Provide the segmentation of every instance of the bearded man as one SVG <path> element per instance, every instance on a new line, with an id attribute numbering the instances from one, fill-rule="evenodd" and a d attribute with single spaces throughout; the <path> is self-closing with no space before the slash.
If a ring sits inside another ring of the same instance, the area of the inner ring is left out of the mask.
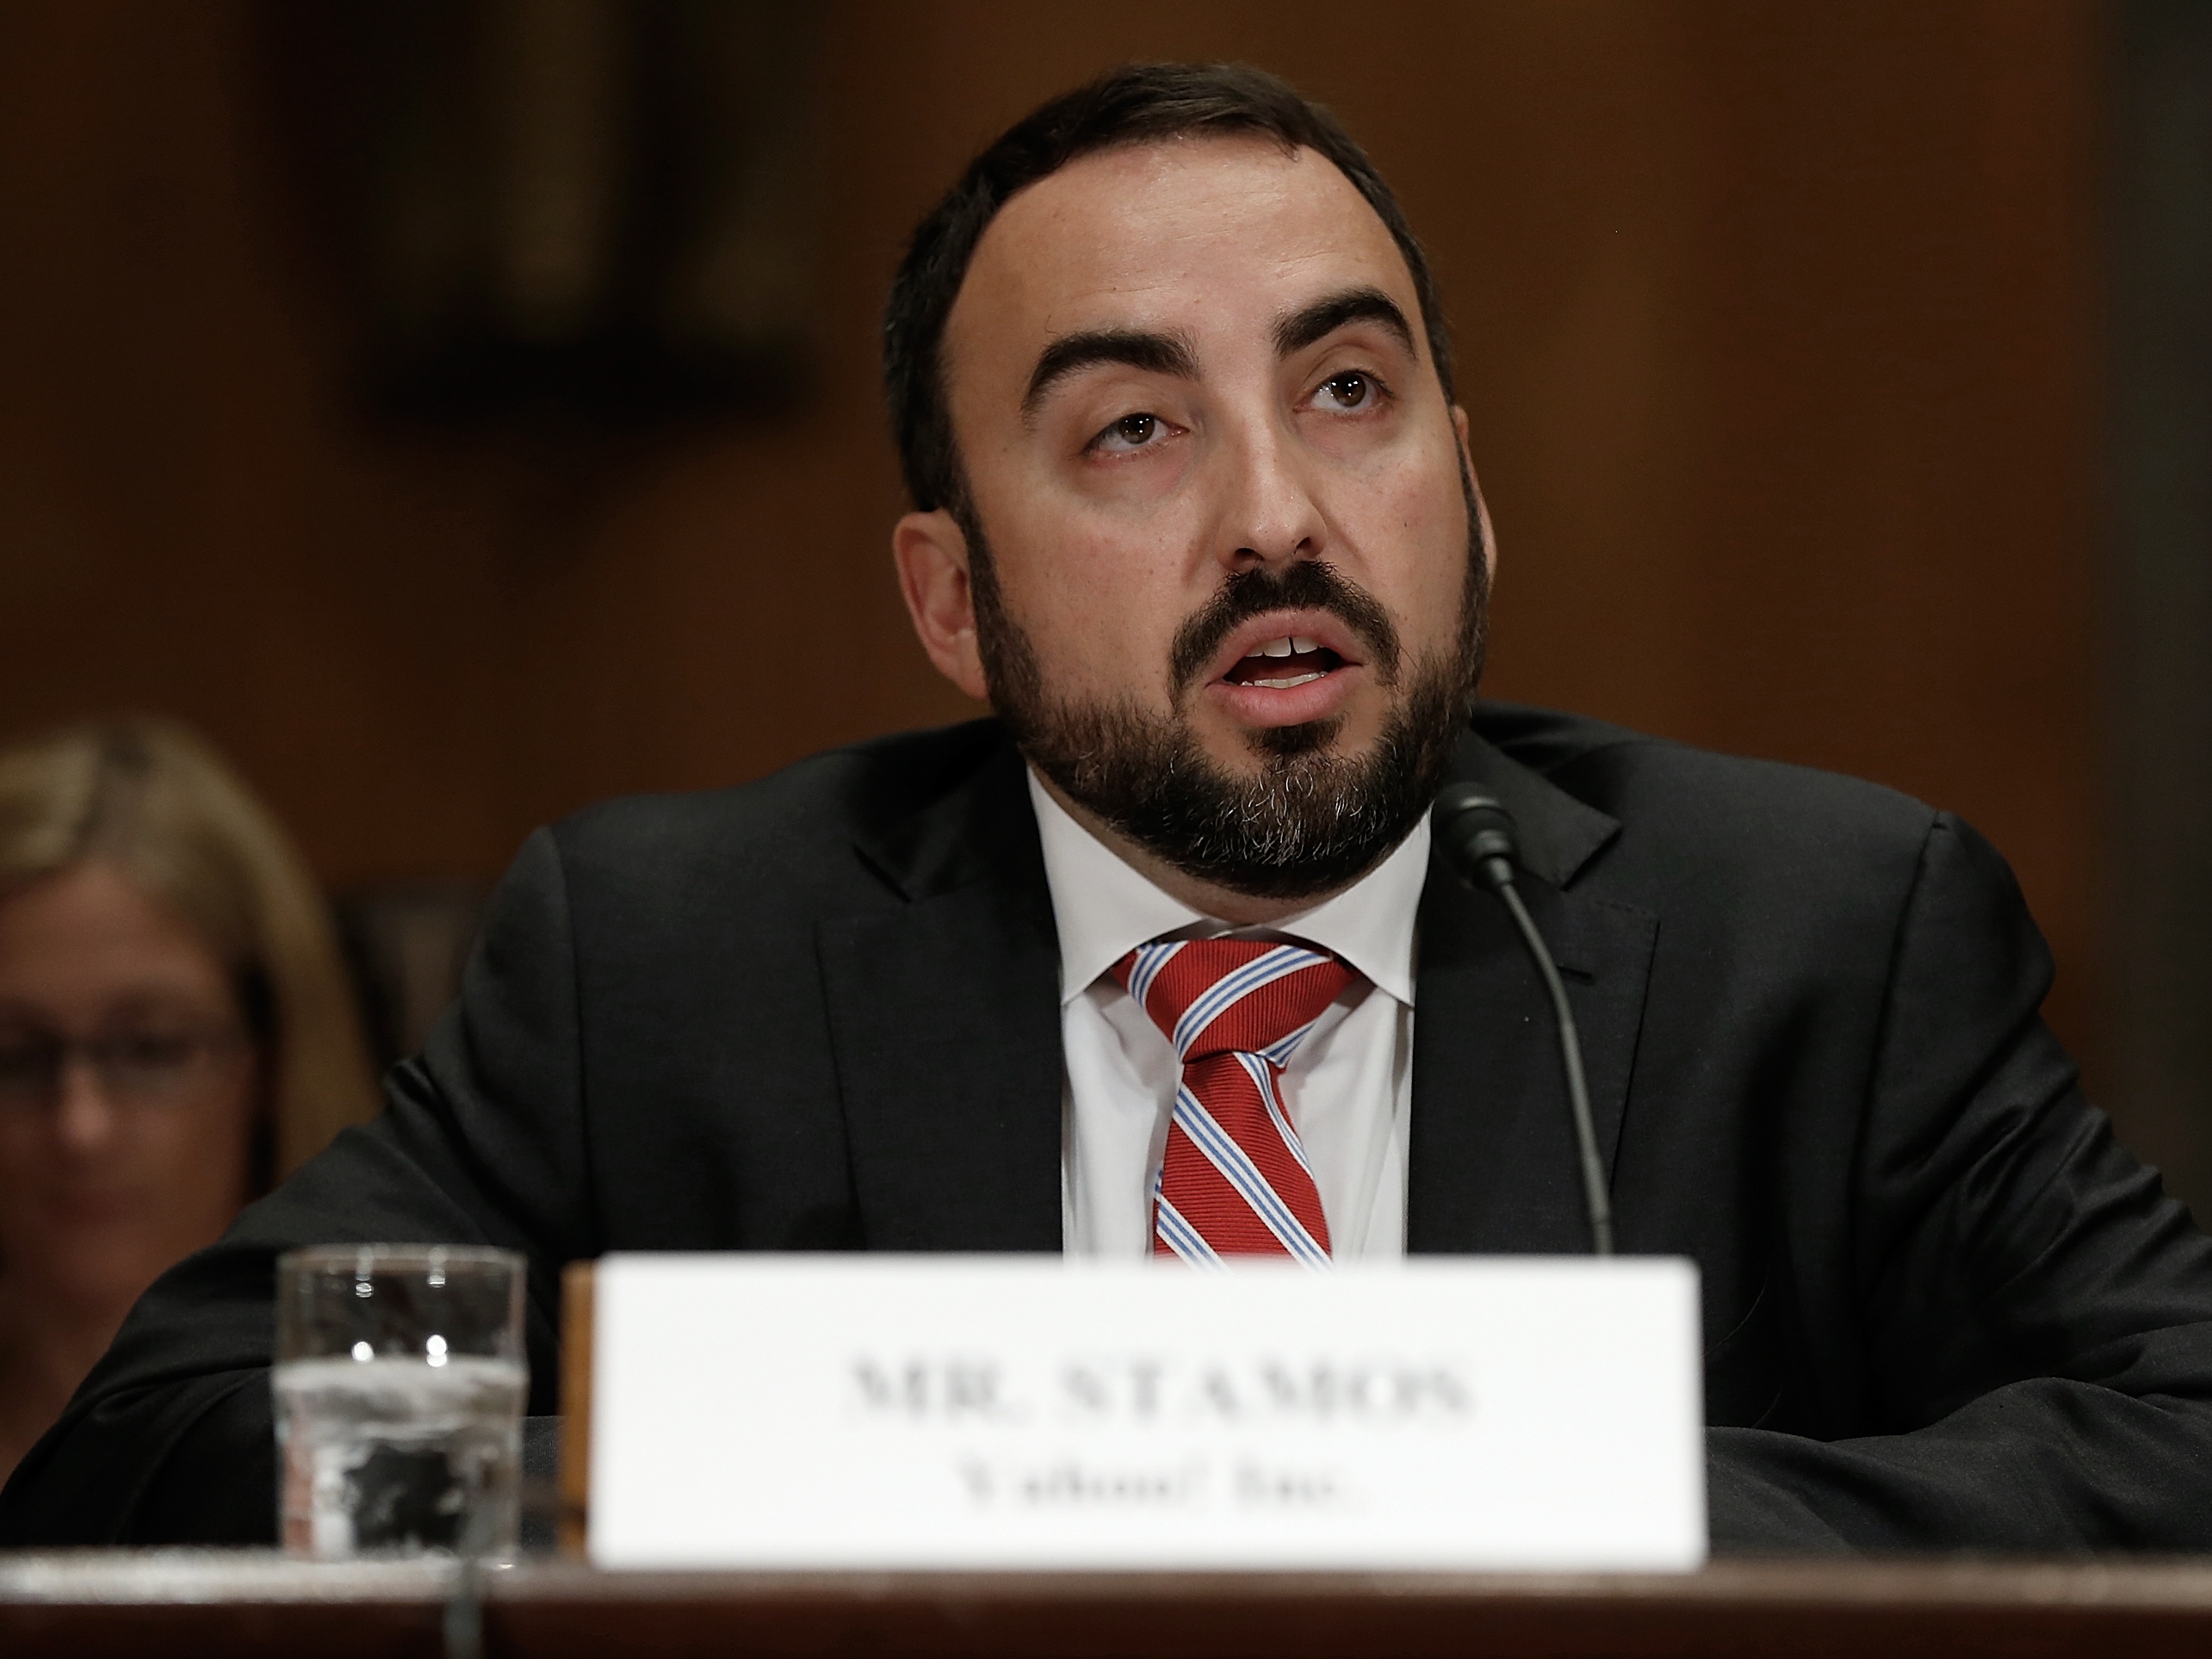
<path id="1" fill-rule="evenodd" d="M 1694 1257 L 1703 1276 L 1712 1528 L 1719 1550 L 2205 1548 L 2212 1534 L 2212 1247 L 2113 1139 L 2037 1014 L 2052 967 L 2002 860 L 1957 820 L 1867 784 L 1695 752 L 1568 716 L 1477 703 L 1492 554 L 1429 268 L 1387 186 L 1330 116 L 1254 70 L 1161 65 L 1119 71 L 1042 108 L 991 145 L 918 230 L 889 301 L 885 371 L 913 511 L 893 535 L 902 590 L 930 659 L 996 718 L 859 746 L 736 791 L 605 804 L 532 838 L 501 888 L 456 1011 L 390 1084 L 391 1103 L 151 1291 L 105 1363 L 0 1500 L 0 1539 L 40 1543 L 268 1538 L 274 1475 L 267 1374 L 272 1254 L 318 1240 L 483 1241 L 529 1253 L 534 1409 L 554 1409 L 559 1269 L 608 1250 L 938 1250 L 1340 1258 L 1588 1248 L 1577 1158 L 1544 991 L 1504 912 L 1432 862 L 1427 808 L 1447 780 L 1485 785 L 1518 819 L 1525 896 L 1569 985 L 1621 1249 Z M 1211 1085 L 1176 1039 L 1208 998 L 1262 1012 Z"/>

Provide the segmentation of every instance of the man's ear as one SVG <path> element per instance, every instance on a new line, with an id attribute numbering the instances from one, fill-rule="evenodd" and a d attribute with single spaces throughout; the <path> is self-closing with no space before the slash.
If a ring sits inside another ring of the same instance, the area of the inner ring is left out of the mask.
<path id="1" fill-rule="evenodd" d="M 967 544 L 963 532 L 949 511 L 912 512 L 898 521 L 893 533 L 893 550 L 902 590 L 917 637 L 937 670 L 966 695 L 980 702 L 988 702 L 988 690 L 977 647 Z"/>
<path id="2" fill-rule="evenodd" d="M 1455 436 L 1472 490 L 1490 577 L 1494 582 L 1497 560 L 1497 544 L 1494 529 L 1472 462 L 1469 437 L 1470 422 L 1465 408 L 1454 404 L 1451 412 Z"/>

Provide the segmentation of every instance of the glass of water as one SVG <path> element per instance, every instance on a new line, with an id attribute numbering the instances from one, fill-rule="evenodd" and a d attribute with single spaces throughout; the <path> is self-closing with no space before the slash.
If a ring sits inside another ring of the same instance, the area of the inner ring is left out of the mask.
<path id="1" fill-rule="evenodd" d="M 514 1553 L 518 1525 L 522 1417 L 529 1384 L 522 1326 L 527 1265 L 519 1254 L 460 1246 L 344 1245 L 293 1250 L 278 1260 L 276 1420 L 282 1460 L 280 1528 L 288 1552 L 320 1557 L 430 1551 L 497 1557 Z"/>

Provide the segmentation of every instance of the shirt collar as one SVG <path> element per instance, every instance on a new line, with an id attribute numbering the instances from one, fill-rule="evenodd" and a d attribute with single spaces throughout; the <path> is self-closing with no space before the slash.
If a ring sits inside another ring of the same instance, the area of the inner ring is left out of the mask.
<path id="1" fill-rule="evenodd" d="M 1428 860 L 1430 829 L 1425 813 L 1397 848 L 1359 882 L 1320 905 L 1261 930 L 1235 930 L 1174 899 L 1137 872 L 1069 814 L 1044 789 L 1032 770 L 1026 780 L 1038 823 L 1060 944 L 1063 1006 L 1081 994 L 1128 951 L 1154 938 L 1188 930 L 1201 937 L 1229 932 L 1288 933 L 1331 951 L 1403 1006 L 1413 1006 L 1415 923 Z"/>

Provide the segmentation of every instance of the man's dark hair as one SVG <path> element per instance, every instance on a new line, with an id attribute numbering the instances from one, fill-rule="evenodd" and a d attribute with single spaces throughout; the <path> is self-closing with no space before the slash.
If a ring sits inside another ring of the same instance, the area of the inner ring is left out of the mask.
<path id="1" fill-rule="evenodd" d="M 1247 65 L 1125 65 L 1049 102 L 1014 125 L 982 152 L 916 229 L 893 284 L 884 320 L 883 364 L 887 396 L 908 490 L 918 511 L 948 508 L 966 521 L 970 507 L 947 403 L 941 346 L 947 319 L 981 237 L 1001 207 L 1018 192 L 1082 157 L 1102 151 L 1188 135 L 1256 135 L 1278 141 L 1286 152 L 1308 147 L 1335 164 L 1382 220 L 1409 266 L 1435 369 L 1447 399 L 1453 395 L 1449 342 L 1428 262 L 1389 186 L 1335 118 L 1275 76 Z"/>

